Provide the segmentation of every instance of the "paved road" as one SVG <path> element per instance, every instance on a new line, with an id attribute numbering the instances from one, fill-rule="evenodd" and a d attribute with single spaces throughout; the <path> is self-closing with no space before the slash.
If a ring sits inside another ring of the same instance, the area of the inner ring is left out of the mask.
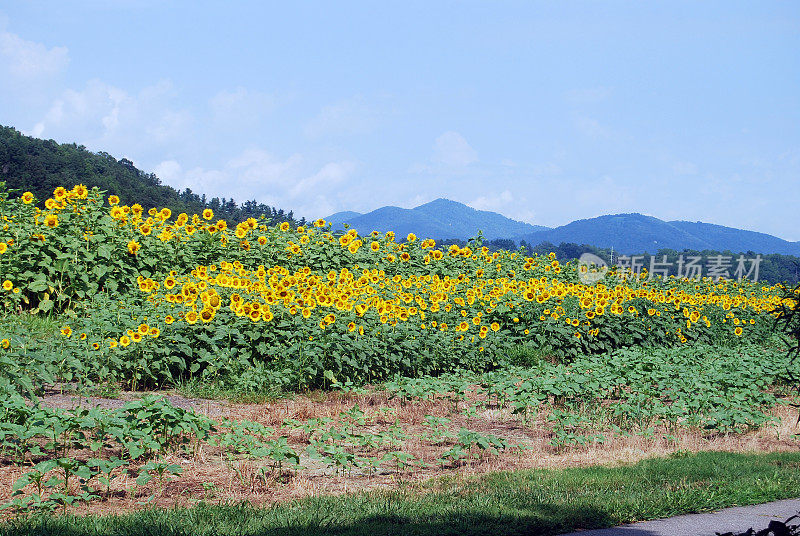
<path id="1" fill-rule="evenodd" d="M 637 523 L 614 528 L 575 532 L 564 536 L 714 536 L 716 532 L 742 532 L 752 527 L 757 531 L 766 528 L 771 520 L 783 521 L 800 511 L 800 499 L 790 499 L 760 505 L 730 508 L 710 513 L 684 515 L 665 519 Z M 794 520 L 789 524 L 800 524 L 800 520 Z"/>

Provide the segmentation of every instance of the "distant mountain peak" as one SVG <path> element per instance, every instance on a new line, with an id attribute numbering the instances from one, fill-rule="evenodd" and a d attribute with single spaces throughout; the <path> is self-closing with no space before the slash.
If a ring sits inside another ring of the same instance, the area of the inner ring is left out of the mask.
<path id="1" fill-rule="evenodd" d="M 481 231 L 486 239 L 505 238 L 547 229 L 546 227 L 536 226 L 513 220 L 497 213 L 478 210 L 459 202 L 444 198 L 438 198 L 410 210 L 392 206 L 381 207 L 369 213 L 343 219 L 340 212 L 326 219 L 334 223 L 333 229 L 343 228 L 344 223 L 364 234 L 376 230 L 383 232 L 391 230 L 400 235 L 413 233 L 420 237 L 443 239 L 455 238 L 464 240 L 474 237 Z"/>
<path id="2" fill-rule="evenodd" d="M 534 246 L 548 241 L 553 244 L 568 243 L 586 244 L 602 248 L 613 248 L 621 253 L 629 254 L 656 253 L 660 248 L 681 251 L 688 249 L 697 251 L 710 250 L 742 253 L 750 251 L 763 254 L 776 253 L 791 255 L 800 255 L 800 243 L 789 242 L 767 234 L 699 222 L 677 221 L 664 221 L 652 216 L 639 213 L 622 213 L 602 216 L 575 221 L 560 227 L 513 238 L 524 240 Z"/>

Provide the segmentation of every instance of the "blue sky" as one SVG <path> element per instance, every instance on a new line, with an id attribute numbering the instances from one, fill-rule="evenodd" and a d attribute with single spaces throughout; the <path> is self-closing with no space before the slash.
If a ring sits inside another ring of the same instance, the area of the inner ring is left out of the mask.
<path id="1" fill-rule="evenodd" d="M 552 226 L 609 213 L 641 212 L 665 219 L 698 220 L 766 232 L 795 241 L 800 235 L 800 2 L 757 2 L 160 2 L 144 0 L 57 2 L 32 0 L 7 2 L 0 6 L 0 122 L 32 135 L 78 144 L 128 159 L 173 186 L 241 200 L 251 197 L 313 219 L 342 210 L 368 211 L 390 203 L 408 208 L 443 196 L 531 223 Z"/>

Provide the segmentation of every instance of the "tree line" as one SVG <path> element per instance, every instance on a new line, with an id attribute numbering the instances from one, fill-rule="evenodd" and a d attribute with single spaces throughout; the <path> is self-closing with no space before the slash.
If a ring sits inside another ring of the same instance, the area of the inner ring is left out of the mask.
<path id="1" fill-rule="evenodd" d="M 737 279 L 738 260 L 742 256 L 745 270 L 751 270 L 754 261 L 758 266 L 757 280 L 772 284 L 785 282 L 794 285 L 800 283 L 800 257 L 780 254 L 758 254 L 752 251 L 740 252 L 705 250 L 701 251 L 686 249 L 682 251 L 671 249 L 660 249 L 656 254 L 626 255 L 608 248 L 601 248 L 589 245 L 563 242 L 558 245 L 548 242 L 543 242 L 535 246 L 523 240 L 518 243 L 511 239 L 494 239 L 481 242 L 491 251 L 505 250 L 510 251 L 520 250 L 526 255 L 546 255 L 553 251 L 560 263 L 578 259 L 585 253 L 590 253 L 600 258 L 608 265 L 627 265 L 629 269 L 644 268 L 649 271 L 652 267 L 667 275 L 686 276 L 691 267 L 702 267 L 701 276 L 707 276 L 710 266 L 717 266 L 718 270 L 727 271 L 729 279 Z M 455 243 L 461 247 L 468 245 L 468 241 L 457 239 L 446 239 L 436 241 L 443 248 Z M 751 273 L 748 279 L 752 279 L 755 274 Z"/>

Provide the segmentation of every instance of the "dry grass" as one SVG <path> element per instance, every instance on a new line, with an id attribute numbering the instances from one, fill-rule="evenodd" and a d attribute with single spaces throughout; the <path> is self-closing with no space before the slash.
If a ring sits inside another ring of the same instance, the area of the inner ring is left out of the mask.
<path id="1" fill-rule="evenodd" d="M 241 501 L 262 504 L 322 494 L 337 494 L 364 490 L 396 487 L 401 482 L 412 483 L 443 475 L 464 475 L 522 468 L 559 468 L 580 466 L 630 464 L 646 458 L 668 455 L 677 451 L 695 452 L 703 451 L 754 452 L 796 451 L 799 445 L 791 436 L 798 433 L 796 409 L 785 406 L 775 407 L 776 424 L 743 434 L 705 435 L 698 430 L 684 429 L 669 431 L 656 427 L 652 435 L 610 435 L 605 443 L 559 450 L 550 445 L 551 430 L 543 414 L 526 422 L 506 409 L 483 409 L 471 418 L 463 414 L 464 402 L 457 412 L 450 401 L 422 401 L 404 404 L 380 391 L 367 394 L 319 393 L 262 404 L 238 404 L 182 398 L 167 392 L 173 402 L 211 417 L 225 416 L 253 421 L 279 429 L 286 419 L 305 420 L 326 417 L 339 422 L 341 413 L 358 404 L 365 414 L 366 424 L 359 429 L 372 432 L 385 430 L 396 423 L 411 436 L 402 444 L 402 450 L 428 465 L 398 471 L 390 466 L 372 476 L 361 470 L 338 474 L 303 455 L 303 469 L 280 473 L 264 470 L 270 464 L 265 460 L 226 459 L 218 448 L 204 445 L 191 455 L 171 455 L 165 461 L 181 465 L 183 474 L 160 485 L 156 479 L 143 488 L 135 485 L 136 467 L 114 481 L 110 493 L 101 500 L 77 507 L 76 513 L 116 513 L 138 509 L 145 505 L 163 507 L 188 506 L 200 500 L 208 502 Z M 453 441 L 436 444 L 423 438 L 428 430 L 424 423 L 427 415 L 451 419 L 447 429 L 457 432 L 461 427 L 487 434 L 496 435 L 521 448 L 512 448 L 497 455 L 482 453 L 462 463 L 442 465 L 436 462 Z M 10 500 L 12 483 L 26 470 L 7 463 L 0 465 L 0 505 Z M 310 438 L 300 430 L 280 430 L 299 454 L 305 450 Z M 68 396 L 44 398 L 45 403 L 65 407 L 76 404 Z M 379 455 L 392 449 L 384 447 L 358 453 L 364 455 Z M 135 396 L 124 392 L 123 399 Z M 668 432 L 675 438 L 664 438 Z"/>

